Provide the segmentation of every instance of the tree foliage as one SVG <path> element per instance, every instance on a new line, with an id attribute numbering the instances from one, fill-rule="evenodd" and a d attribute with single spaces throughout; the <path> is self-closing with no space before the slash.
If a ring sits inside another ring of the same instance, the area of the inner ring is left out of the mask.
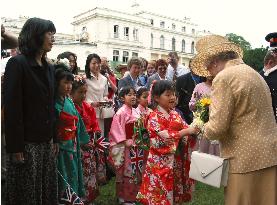
<path id="1" fill-rule="evenodd" d="M 237 35 L 233 33 L 229 33 L 225 35 L 228 39 L 230 41 L 239 45 L 243 50 L 243 59 L 245 63 L 253 68 L 258 71 L 260 71 L 263 67 L 263 61 L 264 57 L 266 54 L 268 49 L 263 47 L 259 48 L 252 49 L 251 44 L 241 36 Z"/>
<path id="2" fill-rule="evenodd" d="M 253 49 L 247 50 L 244 52 L 244 56 L 243 59 L 245 63 L 253 68 L 258 71 L 259 71 L 263 68 L 264 64 L 263 61 L 265 56 L 267 52 L 267 49 L 265 48 L 257 48 Z"/>
<path id="3" fill-rule="evenodd" d="M 237 44 L 245 51 L 246 50 L 250 50 L 251 48 L 251 44 L 247 41 L 241 36 L 237 35 L 233 33 L 228 33 L 227 35 L 226 33 L 226 38 L 227 36 L 228 40 Z"/>

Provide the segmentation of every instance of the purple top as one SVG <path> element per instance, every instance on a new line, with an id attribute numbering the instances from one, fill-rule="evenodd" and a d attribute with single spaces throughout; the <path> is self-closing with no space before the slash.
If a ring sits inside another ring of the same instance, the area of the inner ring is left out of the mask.
<path id="1" fill-rule="evenodd" d="M 197 84 L 194 89 L 191 99 L 189 103 L 189 107 L 191 111 L 194 111 L 195 107 L 195 104 L 198 99 L 204 96 L 209 96 L 211 92 L 211 86 L 208 85 L 204 82 Z"/>

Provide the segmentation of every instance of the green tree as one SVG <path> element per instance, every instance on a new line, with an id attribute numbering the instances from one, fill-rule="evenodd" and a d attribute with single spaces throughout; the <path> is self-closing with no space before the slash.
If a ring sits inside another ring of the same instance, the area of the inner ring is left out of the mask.
<path id="1" fill-rule="evenodd" d="M 227 35 L 226 33 L 226 38 L 227 36 L 228 40 L 237 44 L 244 50 L 242 51 L 249 50 L 251 49 L 251 44 L 247 41 L 241 36 L 237 35 L 233 33 L 228 33 Z"/>
<path id="2" fill-rule="evenodd" d="M 247 41 L 241 36 L 237 35 L 233 33 L 229 33 L 225 35 L 228 39 L 230 41 L 239 45 L 243 50 L 243 59 L 245 63 L 253 68 L 258 71 L 260 71 L 263 67 L 263 59 L 267 52 L 267 48 L 258 48 L 252 49 L 251 44 Z"/>
<path id="3" fill-rule="evenodd" d="M 243 59 L 245 63 L 253 68 L 258 71 L 260 71 L 263 67 L 263 61 L 268 49 L 261 47 L 263 48 L 258 48 L 247 50 L 244 53 L 244 55 Z"/>

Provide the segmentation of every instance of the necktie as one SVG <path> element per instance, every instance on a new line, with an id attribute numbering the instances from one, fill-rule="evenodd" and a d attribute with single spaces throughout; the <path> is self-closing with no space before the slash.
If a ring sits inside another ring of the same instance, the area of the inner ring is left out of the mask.
<path id="1" fill-rule="evenodd" d="M 173 78 L 173 83 L 175 84 L 178 76 L 177 69 L 174 69 Z"/>

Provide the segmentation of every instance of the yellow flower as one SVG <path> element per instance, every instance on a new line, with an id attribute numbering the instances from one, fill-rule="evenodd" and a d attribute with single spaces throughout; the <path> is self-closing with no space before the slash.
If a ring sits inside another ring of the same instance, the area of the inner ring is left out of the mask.
<path id="1" fill-rule="evenodd" d="M 211 104 L 211 99 L 207 98 L 202 98 L 200 101 L 200 102 L 203 107 L 208 106 Z"/>

